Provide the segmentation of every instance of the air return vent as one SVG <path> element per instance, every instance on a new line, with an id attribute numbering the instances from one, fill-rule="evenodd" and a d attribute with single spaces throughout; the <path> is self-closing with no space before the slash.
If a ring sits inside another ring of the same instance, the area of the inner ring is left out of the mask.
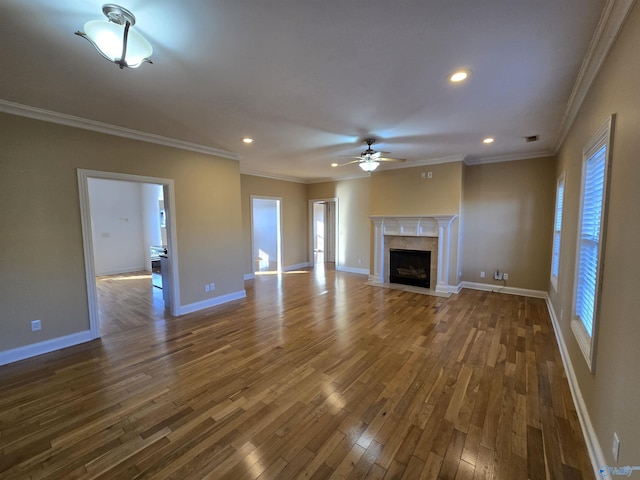
<path id="1" fill-rule="evenodd" d="M 525 139 L 527 143 L 534 142 L 539 140 L 539 135 L 533 135 L 531 136 L 525 136 Z"/>

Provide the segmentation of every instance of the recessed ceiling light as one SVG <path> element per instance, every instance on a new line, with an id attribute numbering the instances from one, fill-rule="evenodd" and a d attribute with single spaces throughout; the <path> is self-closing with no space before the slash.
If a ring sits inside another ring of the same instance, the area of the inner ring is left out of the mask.
<path id="1" fill-rule="evenodd" d="M 463 81 L 468 78 L 469 72 L 464 70 L 460 70 L 455 72 L 449 77 L 450 82 L 454 83 L 458 83 Z"/>
<path id="2" fill-rule="evenodd" d="M 242 139 L 243 142 L 247 144 L 250 144 L 254 142 L 254 140 L 252 138 L 246 137 Z"/>
<path id="3" fill-rule="evenodd" d="M 490 144 L 494 142 L 494 138 L 490 137 L 483 139 L 483 143 L 488 144 Z"/>
<path id="4" fill-rule="evenodd" d="M 333 167 L 337 167 L 338 165 L 338 163 L 335 163 L 335 162 L 330 165 Z"/>

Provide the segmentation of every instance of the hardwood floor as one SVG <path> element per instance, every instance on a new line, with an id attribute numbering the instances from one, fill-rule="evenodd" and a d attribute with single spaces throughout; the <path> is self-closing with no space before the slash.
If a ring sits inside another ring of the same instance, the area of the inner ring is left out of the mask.
<path id="1" fill-rule="evenodd" d="M 138 478 L 213 479 L 528 479 L 594 479 L 544 300 L 469 290 L 447 299 L 367 286 L 364 277 L 328 269 L 276 276 L 267 274 L 247 283 L 247 299 L 164 322 L 146 322 L 104 335 L 102 339 L 0 368 L 0 477 L 4 479 Z"/>
<path id="2" fill-rule="evenodd" d="M 151 274 L 145 271 L 117 275 L 101 276 L 96 278 L 98 297 L 100 321 L 100 330 L 102 336 L 129 330 L 136 327 L 157 323 L 162 324 L 166 320 L 171 318 L 170 313 L 165 308 L 162 289 L 153 287 Z"/>

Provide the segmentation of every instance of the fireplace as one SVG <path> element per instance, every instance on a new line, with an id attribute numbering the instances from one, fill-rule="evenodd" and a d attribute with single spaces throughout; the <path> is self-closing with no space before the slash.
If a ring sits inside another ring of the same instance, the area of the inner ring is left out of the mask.
<path id="1" fill-rule="evenodd" d="M 430 288 L 431 252 L 422 250 L 394 249 L 390 249 L 389 279 L 389 283 L 394 283 Z"/>
<path id="2" fill-rule="evenodd" d="M 370 277 L 370 282 L 383 285 L 388 281 L 390 268 L 389 259 L 389 249 L 407 249 L 431 251 L 430 289 L 434 289 L 437 293 L 458 293 L 456 284 L 450 285 L 450 278 L 457 283 L 455 272 L 458 267 L 457 248 L 457 224 L 453 221 L 457 218 L 457 214 L 443 214 L 439 215 L 405 216 L 370 216 L 374 226 L 374 257 L 373 271 Z"/>

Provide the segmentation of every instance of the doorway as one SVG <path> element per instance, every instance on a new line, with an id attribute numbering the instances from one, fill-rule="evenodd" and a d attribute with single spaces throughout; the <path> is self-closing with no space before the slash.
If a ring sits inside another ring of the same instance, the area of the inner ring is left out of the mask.
<path id="1" fill-rule="evenodd" d="M 319 199 L 310 201 L 310 212 L 311 224 L 310 233 L 311 239 L 310 243 L 311 249 L 310 255 L 313 265 L 323 266 L 326 265 L 335 269 L 337 246 L 337 238 L 336 234 L 337 226 L 337 199 Z"/>
<path id="2" fill-rule="evenodd" d="M 282 271 L 282 264 L 281 205 L 281 198 L 252 196 L 252 248 L 253 268 L 254 274 L 279 273 Z"/>
<path id="3" fill-rule="evenodd" d="M 91 337 L 96 338 L 101 336 L 100 306 L 98 296 L 97 276 L 119 272 L 113 279 L 115 292 L 127 292 L 127 288 L 123 289 L 118 285 L 125 281 L 140 282 L 146 274 L 147 266 L 151 269 L 150 256 L 151 249 L 146 247 L 146 243 L 158 243 L 167 247 L 164 259 L 163 286 L 160 303 L 163 318 L 164 306 L 168 305 L 170 314 L 176 316 L 179 304 L 179 281 L 177 273 L 177 249 L 174 207 L 174 195 L 173 180 L 124 174 L 78 169 L 78 179 L 80 199 L 81 217 Z M 134 248 L 126 252 L 121 248 L 124 257 L 131 255 L 138 255 L 139 259 L 128 265 L 137 265 L 127 273 L 123 262 L 127 258 L 116 258 L 113 252 L 98 251 L 111 240 L 119 240 L 112 237 L 112 232 L 118 237 L 125 236 L 135 221 L 140 221 L 144 214 L 137 214 L 131 210 L 122 210 L 125 204 L 118 206 L 119 198 L 111 197 L 111 206 L 108 201 L 108 190 L 104 184 L 97 194 L 95 188 L 102 181 L 121 182 L 123 189 L 113 195 L 119 195 L 128 190 L 140 192 L 140 201 L 144 196 L 144 191 L 155 205 L 145 207 L 141 200 L 141 211 L 149 209 L 156 213 L 158 226 L 164 222 L 165 228 L 163 236 L 162 230 L 156 234 L 143 231 L 149 227 L 140 224 L 138 237 L 128 237 L 140 239 Z M 106 198 L 102 205 L 110 210 L 108 227 L 102 224 L 95 230 L 93 226 L 100 223 L 101 214 L 96 199 L 101 195 Z M 119 311 L 121 316 L 126 315 L 126 306 Z M 148 280 L 151 286 L 151 271 L 149 271 Z"/>

